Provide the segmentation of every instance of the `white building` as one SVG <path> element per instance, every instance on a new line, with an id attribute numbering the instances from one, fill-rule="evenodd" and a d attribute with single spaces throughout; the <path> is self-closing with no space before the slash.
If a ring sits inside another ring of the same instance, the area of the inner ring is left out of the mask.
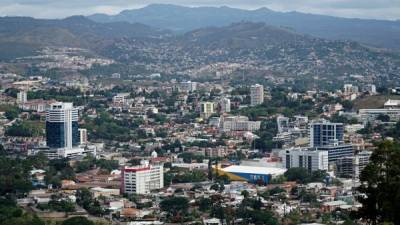
<path id="1" fill-rule="evenodd" d="M 17 103 L 23 104 L 23 103 L 27 102 L 27 92 L 24 90 L 22 90 L 18 92 L 17 95 Z"/>
<path id="2" fill-rule="evenodd" d="M 366 84 L 364 91 L 367 92 L 372 95 L 377 94 L 376 86 L 373 84 L 368 84 L 367 86 Z"/>
<path id="3" fill-rule="evenodd" d="M 225 98 L 221 98 L 218 103 L 219 107 L 220 113 L 227 113 L 231 112 L 231 102 L 229 98 L 223 97 Z"/>
<path id="4" fill-rule="evenodd" d="M 394 100 L 390 99 L 384 103 L 384 108 L 400 108 L 400 100 Z"/>
<path id="5" fill-rule="evenodd" d="M 281 150 L 280 155 L 282 159 L 283 166 L 287 169 L 295 167 L 300 167 L 305 168 L 310 171 L 323 170 L 328 170 L 328 151 L 311 150 L 307 148 L 291 148 L 289 149 L 285 149 Z"/>
<path id="6" fill-rule="evenodd" d="M 355 86 L 351 84 L 344 84 L 344 93 L 345 95 L 358 94 L 359 91 L 357 86 Z"/>
<path id="7" fill-rule="evenodd" d="M 259 130 L 261 125 L 261 121 L 249 121 L 249 118 L 245 116 L 230 116 L 228 117 L 224 117 L 222 123 L 221 130 L 225 132 L 234 131 L 255 131 Z"/>
<path id="8" fill-rule="evenodd" d="M 81 128 L 77 129 L 79 130 L 80 141 L 80 145 L 84 145 L 88 143 L 87 133 L 87 129 Z"/>
<path id="9" fill-rule="evenodd" d="M 181 82 L 178 87 L 178 90 L 181 92 L 193 92 L 197 90 L 197 82 L 185 81 L 186 82 Z"/>
<path id="10" fill-rule="evenodd" d="M 250 88 L 251 106 L 254 106 L 262 104 L 264 101 L 264 89 L 263 85 L 255 84 L 257 85 L 252 85 Z"/>
<path id="11" fill-rule="evenodd" d="M 289 118 L 287 117 L 282 116 L 278 116 L 276 120 L 277 120 L 278 132 L 279 133 L 288 132 L 289 128 Z"/>
<path id="12" fill-rule="evenodd" d="M 117 95 L 113 97 L 113 104 L 119 106 L 124 106 L 126 103 L 127 98 L 130 96 L 130 93 L 121 93 L 117 94 Z"/>
<path id="13" fill-rule="evenodd" d="M 381 108 L 379 109 L 360 109 L 359 112 L 360 119 L 364 122 L 372 122 L 380 115 L 385 115 L 389 116 L 391 121 L 396 121 L 400 120 L 400 108 Z"/>
<path id="14" fill-rule="evenodd" d="M 153 165 L 146 161 L 142 161 L 140 166 L 130 167 L 124 167 L 122 171 L 122 181 L 121 192 L 131 194 L 135 193 L 136 194 L 149 194 L 152 190 L 156 190 L 164 187 L 163 168 L 162 164 Z"/>

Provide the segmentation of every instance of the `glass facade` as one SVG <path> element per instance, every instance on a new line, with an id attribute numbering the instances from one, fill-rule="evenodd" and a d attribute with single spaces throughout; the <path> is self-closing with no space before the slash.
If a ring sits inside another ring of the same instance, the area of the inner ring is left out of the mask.
<path id="1" fill-rule="evenodd" d="M 67 146 L 67 143 L 64 124 L 63 122 L 46 122 L 46 136 L 47 146 L 51 148 L 63 148 Z M 73 123 L 72 121 L 72 145 L 75 146 L 79 145 L 79 139 L 78 122 L 74 121 Z"/>
<path id="2" fill-rule="evenodd" d="M 312 133 L 313 135 L 311 140 L 314 147 L 330 145 L 333 140 L 337 140 L 340 143 L 344 142 L 343 141 L 344 129 L 343 124 L 337 123 L 318 123 L 312 125 Z"/>

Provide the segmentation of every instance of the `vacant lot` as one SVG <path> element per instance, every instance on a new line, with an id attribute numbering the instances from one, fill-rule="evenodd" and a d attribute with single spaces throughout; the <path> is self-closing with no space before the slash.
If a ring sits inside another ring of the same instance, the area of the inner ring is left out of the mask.
<path id="1" fill-rule="evenodd" d="M 359 98 L 354 101 L 354 108 L 358 110 L 359 109 L 379 108 L 383 108 L 384 103 L 389 99 L 395 99 L 400 100 L 400 95 L 377 95 L 373 96 L 367 96 Z"/>

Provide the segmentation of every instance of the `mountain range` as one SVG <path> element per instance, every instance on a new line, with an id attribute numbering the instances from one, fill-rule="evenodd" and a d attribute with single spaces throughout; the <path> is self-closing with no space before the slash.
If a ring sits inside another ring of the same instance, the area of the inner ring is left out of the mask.
<path id="1" fill-rule="evenodd" d="M 0 18 L 0 60 L 9 61 L 17 57 L 34 55 L 37 51 L 45 47 L 77 47 L 87 49 L 97 55 L 113 59 L 123 65 L 133 65 L 142 67 L 150 71 L 174 74 L 197 74 L 205 68 L 212 68 L 216 65 L 222 64 L 226 66 L 237 65 L 255 70 L 262 70 L 259 74 L 267 73 L 279 76 L 283 75 L 293 77 L 312 78 L 316 75 L 324 78 L 336 80 L 339 76 L 345 77 L 352 74 L 363 75 L 366 81 L 372 82 L 376 81 L 397 79 L 400 72 L 400 54 L 396 51 L 370 47 L 353 41 L 333 40 L 316 37 L 308 34 L 300 33 L 286 27 L 269 25 L 263 22 L 238 22 L 223 26 L 205 27 L 196 29 L 183 33 L 178 33 L 162 28 L 154 28 L 144 24 L 119 21 L 102 23 L 93 21 L 83 16 L 74 16 L 64 19 L 38 19 L 23 17 L 6 17 Z"/>
<path id="2" fill-rule="evenodd" d="M 243 21 L 254 22 L 263 22 L 269 25 L 291 29 L 299 33 L 311 35 L 317 37 L 334 40 L 351 40 L 377 47 L 400 50 L 400 21 L 373 20 L 361 19 L 352 19 L 310 14 L 295 12 L 277 12 L 266 8 L 262 8 L 255 10 L 247 10 L 225 7 L 188 7 L 165 4 L 154 4 L 143 8 L 123 11 L 117 15 L 95 14 L 87 17 L 96 22 L 119 22 L 140 23 L 159 28 L 171 30 L 180 33 L 184 33 L 196 29 L 208 27 L 220 27 Z"/>

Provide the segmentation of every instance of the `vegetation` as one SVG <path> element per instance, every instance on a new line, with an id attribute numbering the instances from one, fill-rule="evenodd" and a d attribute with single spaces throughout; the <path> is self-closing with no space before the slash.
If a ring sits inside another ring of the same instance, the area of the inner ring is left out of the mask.
<path id="1" fill-rule="evenodd" d="M 82 188 L 77 191 L 76 196 L 77 200 L 77 204 L 84 208 L 90 214 L 96 216 L 101 216 L 106 214 L 107 213 L 101 206 L 99 201 L 93 197 L 92 193 L 86 188 Z"/>
<path id="2" fill-rule="evenodd" d="M 362 208 L 358 210 L 358 216 L 371 224 L 389 223 L 400 224 L 400 214 L 397 212 L 400 207 L 400 166 L 400 144 L 387 141 L 380 144 L 379 145 L 377 150 L 375 150 L 370 159 L 371 161 L 361 173 L 360 177 L 361 185 L 358 190 L 361 194 L 358 200 L 362 203 Z"/>
<path id="3" fill-rule="evenodd" d="M 1 111 L 5 112 L 4 116 L 9 120 L 13 120 L 13 119 L 17 118 L 20 112 L 20 111 L 16 106 L 10 105 L 6 105 L 2 104 L 1 106 L 0 104 L 0 111 Z"/>
<path id="4" fill-rule="evenodd" d="M 8 197 L 4 197 L 4 195 L 3 194 L 1 198 L 0 196 L 0 224 L 5 225 L 45 225 L 45 222 L 43 221 L 35 215 L 30 214 L 25 212 L 20 208 L 16 205 L 16 203 L 14 199 Z"/>
<path id="5" fill-rule="evenodd" d="M 42 210 L 56 211 L 61 212 L 72 212 L 76 211 L 75 205 L 71 200 L 67 199 L 61 199 L 54 195 L 53 195 L 51 200 L 46 204 L 44 203 L 38 204 L 38 206 L 37 207 Z"/>
<path id="6" fill-rule="evenodd" d="M 34 137 L 43 136 L 44 134 L 44 127 L 43 123 L 40 123 L 32 121 L 28 121 L 24 120 L 25 121 L 19 121 L 15 123 L 11 126 L 7 128 L 5 133 L 7 136 L 26 137 Z"/>
<path id="7" fill-rule="evenodd" d="M 317 170 L 319 171 L 314 171 L 310 173 L 306 168 L 289 168 L 284 174 L 288 181 L 295 181 L 303 184 L 313 182 L 323 182 L 327 174 L 325 171 Z"/>
<path id="8" fill-rule="evenodd" d="M 188 210 L 189 206 L 189 202 L 187 198 L 183 197 L 170 197 L 161 201 L 160 206 L 161 210 L 167 212 L 168 214 L 168 218 L 173 222 L 183 222 Z"/>
<path id="9" fill-rule="evenodd" d="M 80 217 L 73 217 L 68 219 L 64 221 L 63 221 L 62 225 L 79 225 L 77 224 L 82 225 L 95 225 L 94 222 L 93 222 L 89 220 L 85 217 L 78 216 Z"/>
<path id="10" fill-rule="evenodd" d="M 116 160 L 96 159 L 96 158 L 89 156 L 82 160 L 77 162 L 74 167 L 75 167 L 75 171 L 79 173 L 82 172 L 87 171 L 91 169 L 94 169 L 95 167 L 100 168 L 109 172 L 111 172 L 111 171 L 119 168 L 119 164 L 117 160 Z"/>

